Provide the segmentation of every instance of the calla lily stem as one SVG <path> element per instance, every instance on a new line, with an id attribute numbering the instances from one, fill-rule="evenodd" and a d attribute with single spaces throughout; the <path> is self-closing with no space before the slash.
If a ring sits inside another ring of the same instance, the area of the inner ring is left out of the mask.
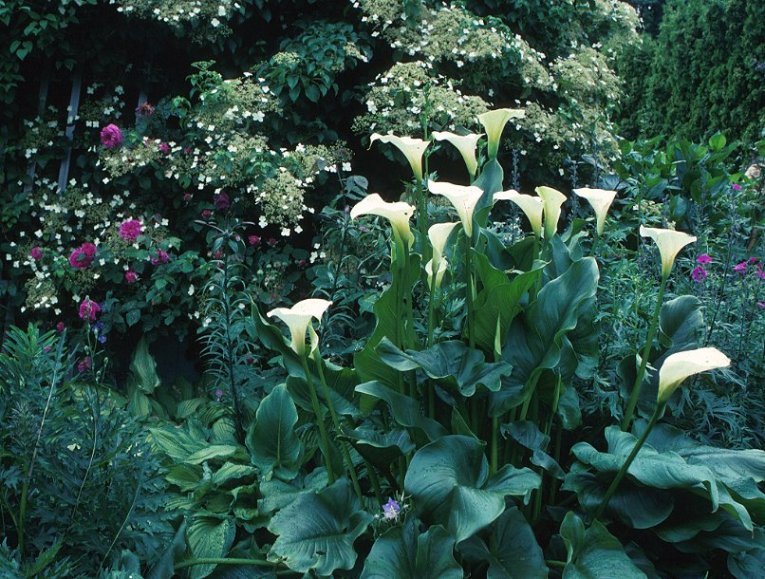
<path id="1" fill-rule="evenodd" d="M 663 298 L 668 279 L 667 275 L 662 276 L 655 308 L 642 354 L 641 361 L 625 412 L 621 425 L 622 432 L 629 429 L 642 387 L 642 384 L 655 335 L 658 328 L 661 309 L 663 302 Z"/>
<path id="2" fill-rule="evenodd" d="M 336 480 L 336 476 L 332 467 L 331 456 L 329 450 L 329 441 L 324 418 L 324 414 L 321 408 L 315 386 L 310 372 L 308 367 L 306 354 L 300 356 L 307 384 L 308 384 L 312 407 L 316 418 L 320 434 L 320 446 L 325 462 L 328 474 L 328 480 L 330 485 Z"/>

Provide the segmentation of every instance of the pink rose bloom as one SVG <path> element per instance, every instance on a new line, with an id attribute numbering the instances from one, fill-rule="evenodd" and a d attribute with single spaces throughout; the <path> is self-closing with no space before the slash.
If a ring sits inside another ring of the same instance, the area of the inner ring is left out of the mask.
<path id="1" fill-rule="evenodd" d="M 59 321 L 56 325 L 56 330 L 58 333 L 62 333 L 64 331 L 65 327 L 65 325 L 63 321 Z"/>
<path id="2" fill-rule="evenodd" d="M 82 373 L 92 368 L 93 362 L 91 356 L 86 356 L 78 362 L 77 367 L 78 372 Z"/>
<path id="3" fill-rule="evenodd" d="M 257 246 L 259 245 L 261 241 L 261 237 L 257 235 L 252 235 L 248 236 L 248 241 L 249 245 L 253 246 Z"/>
<path id="4" fill-rule="evenodd" d="M 193 194 L 188 192 L 185 192 L 183 196 L 183 201 L 187 203 L 193 198 Z"/>
<path id="5" fill-rule="evenodd" d="M 201 212 L 201 217 L 206 220 L 211 218 L 212 214 L 212 211 L 208 209 L 206 209 Z"/>
<path id="6" fill-rule="evenodd" d="M 79 308 L 79 317 L 84 320 L 89 321 L 95 321 L 97 316 L 101 311 L 101 307 L 96 301 L 92 301 L 88 296 L 81 301 Z"/>
<path id="7" fill-rule="evenodd" d="M 733 267 L 733 270 L 737 273 L 743 274 L 746 272 L 748 264 L 748 259 L 737 264 Z"/>
<path id="8" fill-rule="evenodd" d="M 129 219 L 120 224 L 119 230 L 119 234 L 122 239 L 128 242 L 135 242 L 142 232 L 143 227 L 141 222 L 136 219 Z"/>
<path id="9" fill-rule="evenodd" d="M 703 255 L 699 255 L 696 259 L 696 262 L 703 265 L 708 264 L 712 262 L 712 257 L 707 254 L 701 254 Z"/>
<path id="10" fill-rule="evenodd" d="M 230 208 L 230 200 L 229 196 L 225 192 L 221 192 L 221 193 L 214 196 L 214 205 L 216 209 L 220 210 L 224 210 Z"/>
<path id="11" fill-rule="evenodd" d="M 40 247 L 36 246 L 31 249 L 30 254 L 33 260 L 38 261 L 42 258 L 43 254 L 42 250 Z"/>
<path id="12" fill-rule="evenodd" d="M 157 265 L 167 263 L 169 260 L 169 254 L 161 249 L 156 249 L 156 257 L 152 257 L 150 261 L 152 265 Z"/>
<path id="13" fill-rule="evenodd" d="M 699 283 L 706 279 L 708 275 L 706 271 L 703 267 L 699 265 L 693 269 L 692 274 L 692 278 L 695 282 Z"/>
<path id="14" fill-rule="evenodd" d="M 170 148 L 169 144 L 165 143 L 160 143 L 158 147 L 160 151 L 161 152 L 166 155 L 170 153 Z"/>
<path id="15" fill-rule="evenodd" d="M 126 283 L 131 284 L 135 283 L 138 278 L 138 276 L 135 271 L 129 270 L 125 272 L 124 277 Z"/>
<path id="16" fill-rule="evenodd" d="M 741 191 L 742 187 L 740 184 L 736 183 L 735 183 L 731 186 L 734 191 Z"/>
<path id="17" fill-rule="evenodd" d="M 77 269 L 84 269 L 89 267 L 92 263 L 96 254 L 97 250 L 96 246 L 91 243 L 87 242 L 82 244 L 79 248 L 77 248 L 70 254 L 69 261 L 71 266 Z"/>
<path id="18" fill-rule="evenodd" d="M 112 149 L 120 146 L 124 139 L 123 135 L 119 127 L 113 124 L 109 124 L 102 129 L 100 133 L 100 141 L 103 146 L 108 149 Z"/>

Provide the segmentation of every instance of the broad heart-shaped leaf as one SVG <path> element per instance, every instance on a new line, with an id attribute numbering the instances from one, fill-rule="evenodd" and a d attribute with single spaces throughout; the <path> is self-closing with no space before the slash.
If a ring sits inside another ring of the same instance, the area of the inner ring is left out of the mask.
<path id="1" fill-rule="evenodd" d="M 549 573 L 543 553 L 530 526 L 521 512 L 515 507 L 510 507 L 494 523 L 489 543 L 491 548 L 478 536 L 474 536 L 460 544 L 460 550 L 466 558 L 476 562 L 481 561 L 490 563 L 486 579 L 546 579 Z"/>
<path id="2" fill-rule="evenodd" d="M 262 479 L 269 480 L 273 475 L 286 480 L 291 480 L 297 473 L 302 446 L 300 440 L 295 433 L 294 427 L 298 420 L 297 408 L 283 383 L 273 389 L 271 393 L 262 400 L 257 410 L 255 420 L 247 433 L 246 444 L 250 452 L 252 463 L 260 469 Z"/>
<path id="3" fill-rule="evenodd" d="M 415 447 L 407 431 L 398 429 L 390 429 L 384 432 L 379 432 L 368 427 L 362 426 L 345 434 L 354 448 L 366 459 L 376 466 L 384 468 L 388 468 L 397 459 L 413 451 Z"/>
<path id="4" fill-rule="evenodd" d="M 196 514 L 188 527 L 186 534 L 188 544 L 192 554 L 196 558 L 222 558 L 227 554 L 233 542 L 236 531 L 236 524 L 230 519 L 221 519 Z M 209 575 L 214 571 L 216 565 L 196 565 L 191 568 L 191 579 L 200 579 Z"/>
<path id="5" fill-rule="evenodd" d="M 482 168 L 480 173 L 472 184 L 483 190 L 483 193 L 476 206 L 474 212 L 474 227 L 485 227 L 487 223 L 489 214 L 493 205 L 493 194 L 503 190 L 504 172 L 499 162 L 495 158 L 487 161 Z"/>
<path id="6" fill-rule="evenodd" d="M 563 572 L 563 579 L 643 579 L 647 577 L 639 568 L 634 565 L 619 542 L 599 521 L 595 520 L 589 528 L 585 528 L 584 522 L 573 512 L 568 512 L 561 525 L 560 534 L 565 543 L 567 551 L 567 563 Z"/>
<path id="7" fill-rule="evenodd" d="M 406 474 L 404 484 L 406 492 L 412 495 L 415 507 L 427 522 L 446 525 L 458 543 L 474 534 L 500 516 L 505 509 L 505 496 L 522 496 L 539 486 L 541 482 L 539 475 L 526 468 L 518 470 L 508 464 L 490 478 L 488 472 L 488 464 L 481 443 L 472 437 L 451 435 L 444 437 L 422 448 L 414 455 Z"/>
<path id="8" fill-rule="evenodd" d="M 404 526 L 391 529 L 376 540 L 364 564 L 361 579 L 462 579 L 463 571 L 453 556 L 454 540 L 442 526 L 431 526 L 427 532 L 421 533 L 417 530 L 417 523 L 411 516 Z"/>
<path id="9" fill-rule="evenodd" d="M 394 276 L 391 286 L 386 289 L 375 303 L 373 307 L 376 318 L 376 324 L 375 329 L 363 349 L 354 355 L 354 365 L 361 379 L 366 381 L 377 380 L 394 388 L 398 386 L 400 379 L 400 373 L 382 362 L 375 348 L 385 336 L 398 346 L 415 345 L 415 339 L 414 328 L 407 324 L 405 320 L 401 319 L 402 312 L 398 308 L 399 301 L 412 299 L 413 289 L 420 277 L 420 255 L 411 253 L 406 276 L 400 275 Z M 362 399 L 362 409 L 369 412 L 374 401 Z"/>
<path id="10" fill-rule="evenodd" d="M 736 579 L 751 579 L 762 575 L 765 568 L 765 548 L 761 548 L 753 551 L 728 555 L 727 568 Z"/>
<path id="11" fill-rule="evenodd" d="M 440 423 L 424 416 L 421 412 L 419 402 L 408 396 L 399 393 L 376 380 L 358 385 L 355 391 L 369 396 L 377 400 L 382 400 L 387 403 L 393 419 L 400 425 L 409 429 L 418 429 L 425 433 L 429 440 L 434 441 L 446 435 L 446 431 Z"/>
<path id="12" fill-rule="evenodd" d="M 491 265 L 486 255 L 473 251 L 473 259 L 481 279 L 482 287 L 478 294 L 474 303 L 475 316 L 474 321 L 474 332 L 476 345 L 488 352 L 493 352 L 498 320 L 501 334 L 500 338 L 502 344 L 514 318 L 522 309 L 521 301 L 530 288 L 534 285 L 542 274 L 541 269 L 532 270 L 515 276 L 511 279 L 502 271 L 498 270 Z"/>
<path id="13" fill-rule="evenodd" d="M 512 385 L 519 385 L 527 388 L 544 369 L 555 368 L 560 362 L 564 336 L 577 327 L 581 314 L 592 315 L 591 300 L 596 294 L 599 276 L 597 265 L 594 259 L 588 257 L 572 263 L 562 275 L 548 282 L 538 293 L 536 301 L 521 315 L 515 317 L 503 349 L 503 358 L 513 366 L 513 372 L 509 380 L 507 392 L 512 393 Z M 500 416 L 518 402 L 518 396 L 501 392 L 490 394 L 490 415 Z M 529 389 L 524 395 L 531 395 Z"/>
<path id="14" fill-rule="evenodd" d="M 357 555 L 352 544 L 366 529 L 373 516 L 363 511 L 347 479 L 343 478 L 318 493 L 303 493 L 272 517 L 267 530 L 277 536 L 268 556 L 271 561 L 283 561 L 293 572 L 306 573 L 312 569 L 319 575 L 328 576 L 338 569 L 350 569 L 354 566 Z"/>
<path id="15" fill-rule="evenodd" d="M 425 350 L 419 351 L 412 350 L 402 351 L 385 337 L 376 348 L 378 353 L 383 361 L 398 370 L 403 371 L 420 368 L 431 378 L 443 386 L 458 390 L 462 396 L 469 397 L 475 394 L 477 386 L 482 386 L 491 391 L 498 391 L 501 378 L 510 374 L 513 368 L 504 361 L 493 363 L 486 362 L 483 352 L 471 348 L 461 341 L 447 341 L 439 343 Z"/>
<path id="16" fill-rule="evenodd" d="M 128 386 L 128 390 L 138 389 L 150 395 L 161 383 L 156 370 L 156 363 L 149 351 L 148 342 L 144 336 L 139 341 L 133 354 L 129 369 Z"/>

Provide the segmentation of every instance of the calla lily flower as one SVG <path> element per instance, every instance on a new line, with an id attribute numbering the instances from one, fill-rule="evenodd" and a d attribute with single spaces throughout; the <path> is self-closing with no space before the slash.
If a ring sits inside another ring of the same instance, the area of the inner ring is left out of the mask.
<path id="1" fill-rule="evenodd" d="M 579 188 L 573 190 L 576 195 L 585 199 L 590 203 L 596 215 L 596 230 L 598 235 L 602 235 L 607 212 L 616 196 L 616 191 L 590 188 Z"/>
<path id="2" fill-rule="evenodd" d="M 544 222 L 545 239 L 550 239 L 556 233 L 562 204 L 566 201 L 567 197 L 555 189 L 550 187 L 543 186 L 535 188 L 535 190 L 543 202 Z"/>
<path id="3" fill-rule="evenodd" d="M 543 208 L 543 202 L 541 198 L 519 193 L 513 189 L 495 193 L 493 198 L 495 202 L 501 200 L 508 200 L 513 202 L 524 212 L 530 223 L 533 231 L 537 238 L 541 237 Z"/>
<path id="4" fill-rule="evenodd" d="M 428 181 L 428 187 L 431 193 L 446 197 L 452 204 L 456 210 L 462 223 L 463 227 L 468 238 L 472 238 L 473 226 L 473 213 L 477 204 L 483 193 L 482 189 L 476 186 L 462 186 L 453 184 L 446 182 L 440 182 Z"/>
<path id="5" fill-rule="evenodd" d="M 658 403 L 665 403 L 681 383 L 690 376 L 710 370 L 728 367 L 731 361 L 725 354 L 713 347 L 706 347 L 697 349 L 674 353 L 666 358 L 659 371 Z"/>
<path id="6" fill-rule="evenodd" d="M 290 308 L 283 307 L 274 309 L 267 313 L 267 317 L 275 317 L 281 320 L 288 326 L 291 337 L 291 347 L 297 354 L 302 356 L 305 351 L 305 345 L 306 333 L 309 328 L 312 317 L 321 322 L 322 316 L 332 303 L 331 301 L 320 299 L 307 299 L 296 303 Z M 314 347 L 318 347 L 318 338 L 314 338 Z M 316 335 L 313 331 L 311 335 Z"/>
<path id="7" fill-rule="evenodd" d="M 510 109 L 504 108 L 486 112 L 477 117 L 479 121 L 484 127 L 488 140 L 488 152 L 489 158 L 493 159 L 497 156 L 500 138 L 504 128 L 509 119 L 514 118 L 521 118 L 525 117 L 525 111 L 521 109 Z"/>
<path id="8" fill-rule="evenodd" d="M 422 161 L 422 156 L 431 142 L 409 137 L 399 137 L 391 134 L 385 135 L 374 133 L 370 139 L 370 145 L 378 140 L 384 143 L 393 143 L 405 156 L 419 182 L 423 179 Z"/>
<path id="9" fill-rule="evenodd" d="M 382 199 L 378 193 L 368 195 L 353 207 L 350 213 L 351 218 L 354 219 L 362 215 L 373 215 L 386 218 L 391 224 L 395 236 L 411 245 L 414 239 L 409 223 L 409 219 L 414 213 L 415 207 L 404 202 L 388 202 Z"/>
<path id="10" fill-rule="evenodd" d="M 448 261 L 443 257 L 438 263 L 435 280 L 435 289 L 438 289 L 441 285 L 444 274 L 448 267 Z M 431 259 L 425 266 L 425 270 L 428 277 L 428 286 L 433 287 L 433 260 Z"/>
<path id="11" fill-rule="evenodd" d="M 652 228 L 640 226 L 640 236 L 652 238 L 657 245 L 660 253 L 662 265 L 662 277 L 667 278 L 670 273 L 677 255 L 682 248 L 691 243 L 696 241 L 697 237 L 681 232 L 672 230 L 656 228 Z"/>
<path id="12" fill-rule="evenodd" d="M 442 258 L 448 238 L 454 229 L 458 225 L 457 221 L 452 223 L 440 223 L 432 225 L 428 231 L 428 236 L 430 240 L 432 248 L 432 259 L 435 263 L 439 263 Z"/>
<path id="13" fill-rule="evenodd" d="M 468 170 L 471 179 L 475 177 L 478 167 L 478 162 L 476 156 L 476 148 L 478 140 L 483 136 L 478 134 L 459 135 L 449 132 L 432 131 L 432 136 L 439 141 L 447 141 L 457 148 L 463 158 Z"/>

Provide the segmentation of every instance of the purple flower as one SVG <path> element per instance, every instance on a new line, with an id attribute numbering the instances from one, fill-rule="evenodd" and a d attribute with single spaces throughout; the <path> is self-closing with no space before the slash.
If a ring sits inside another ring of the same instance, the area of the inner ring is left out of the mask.
<path id="1" fill-rule="evenodd" d="M 108 149 L 112 149 L 121 145 L 124 139 L 121 131 L 119 127 L 113 124 L 109 124 L 102 129 L 100 133 L 100 141 L 103 146 Z"/>
<path id="2" fill-rule="evenodd" d="M 737 264 L 733 267 L 733 269 L 736 273 L 743 274 L 746 272 L 748 264 L 748 259 Z"/>
<path id="3" fill-rule="evenodd" d="M 220 210 L 224 210 L 230 208 L 230 199 L 227 193 L 222 192 L 214 196 L 214 205 L 216 209 Z"/>
<path id="4" fill-rule="evenodd" d="M 185 192 L 183 196 L 183 201 L 186 203 L 190 202 L 193 197 L 193 194 L 188 192 Z"/>
<path id="5" fill-rule="evenodd" d="M 133 284 L 137 281 L 138 277 L 137 273 L 131 270 L 127 270 L 124 275 L 125 282 L 129 284 Z"/>
<path id="6" fill-rule="evenodd" d="M 692 278 L 695 282 L 700 283 L 705 279 L 706 279 L 708 275 L 705 269 L 700 265 L 693 269 L 692 274 Z"/>
<path id="7" fill-rule="evenodd" d="M 383 518 L 391 521 L 395 520 L 400 512 L 401 508 L 398 502 L 393 499 L 389 497 L 388 502 L 382 506 L 383 514 Z"/>
<path id="8" fill-rule="evenodd" d="M 201 213 L 201 217 L 206 220 L 210 219 L 212 215 L 212 211 L 209 209 L 204 209 Z"/>
<path id="9" fill-rule="evenodd" d="M 742 187 L 740 184 L 736 183 L 735 183 L 731 185 L 731 188 L 735 191 L 741 191 Z"/>
<path id="10" fill-rule="evenodd" d="M 86 356 L 78 362 L 77 367 L 78 372 L 82 373 L 92 368 L 93 362 L 92 358 L 90 356 Z"/>
<path id="11" fill-rule="evenodd" d="M 223 390 L 219 388 L 217 388 L 214 393 L 214 395 L 216 402 L 220 402 L 224 394 Z"/>
<path id="12" fill-rule="evenodd" d="M 252 235 L 248 236 L 248 244 L 252 246 L 258 246 L 261 242 L 261 237 L 257 235 Z"/>
<path id="13" fill-rule="evenodd" d="M 158 145 L 158 149 L 164 154 L 166 155 L 170 153 L 170 148 L 169 144 L 163 142 Z"/>
<path id="14" fill-rule="evenodd" d="M 130 219 L 121 223 L 119 227 L 119 236 L 125 241 L 134 243 L 142 232 L 143 228 L 141 221 L 134 219 Z"/>
<path id="15" fill-rule="evenodd" d="M 31 248 L 30 255 L 34 261 L 38 261 L 42 258 L 43 254 L 42 249 L 38 246 Z"/>
<path id="16" fill-rule="evenodd" d="M 79 308 L 79 317 L 84 320 L 89 321 L 95 321 L 97 316 L 101 311 L 101 307 L 96 301 L 92 301 L 88 296 L 81 301 Z"/>
<path id="17" fill-rule="evenodd" d="M 156 257 L 152 257 L 150 261 L 152 265 L 157 265 L 167 263 L 169 260 L 169 254 L 161 249 L 156 249 Z"/>
<path id="18" fill-rule="evenodd" d="M 757 305 L 760 309 L 765 309 L 765 302 L 761 301 L 759 301 L 758 300 Z"/>
<path id="19" fill-rule="evenodd" d="M 96 246 L 89 242 L 87 242 L 82 244 L 79 248 L 77 248 L 70 254 L 69 261 L 71 266 L 77 269 L 85 269 L 91 265 L 96 254 L 97 250 Z"/>
<path id="20" fill-rule="evenodd" d="M 703 265 L 711 263 L 713 261 L 711 257 L 707 254 L 701 254 L 696 258 L 696 262 Z"/>
<path id="21" fill-rule="evenodd" d="M 64 329 L 65 329 L 65 325 L 63 321 L 59 321 L 56 325 L 56 331 L 59 333 L 63 333 Z"/>

